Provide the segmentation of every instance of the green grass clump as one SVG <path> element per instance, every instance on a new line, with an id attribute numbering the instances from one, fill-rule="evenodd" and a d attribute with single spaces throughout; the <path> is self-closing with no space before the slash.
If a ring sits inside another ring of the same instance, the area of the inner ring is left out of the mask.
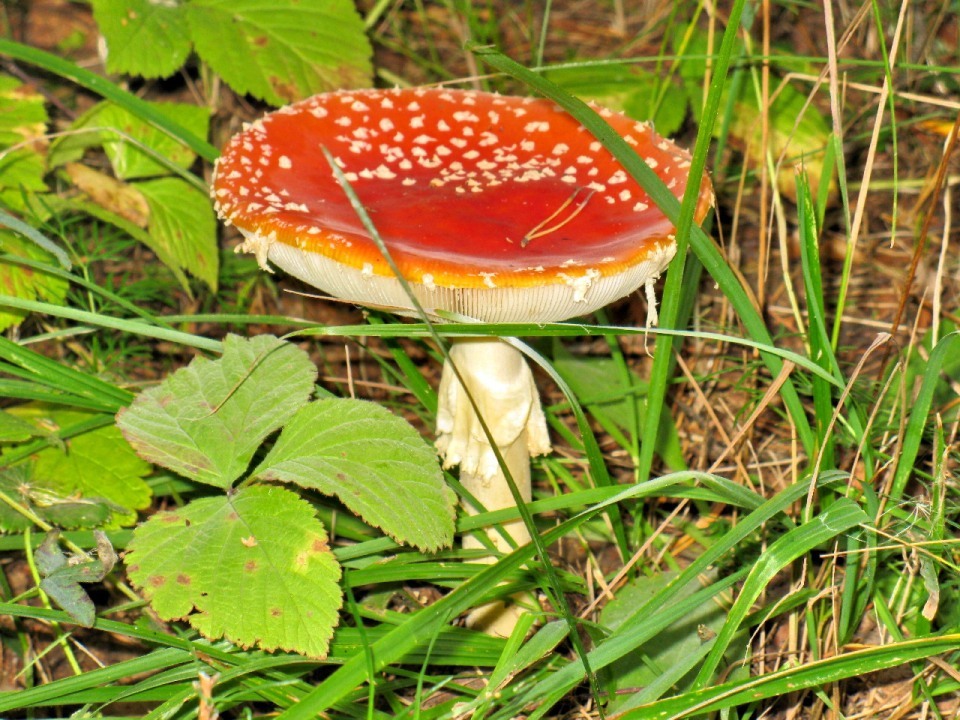
<path id="1" fill-rule="evenodd" d="M 958 466 L 960 347 L 952 169 L 955 109 L 942 95 L 960 80 L 952 3 L 839 16 L 840 8 L 734 2 L 717 15 L 697 3 L 663 3 L 641 18 L 625 3 L 359 3 L 238 3 L 191 0 L 172 6 L 95 0 L 90 11 L 110 51 L 104 68 L 76 37 L 52 53 L 4 14 L 0 44 L 0 289 L 0 595 L 3 717 L 416 717 L 420 718 L 954 716 L 960 697 L 960 586 Z M 409 321 L 280 292 L 289 284 L 232 251 L 235 235 L 216 226 L 206 187 L 218 145 L 268 106 L 336 87 L 415 85 L 441 81 L 548 97 L 568 111 L 614 155 L 676 226 L 680 251 L 663 282 L 659 329 L 640 328 L 628 302 L 581 322 L 539 325 Z M 452 517 L 457 477 L 441 471 L 431 448 L 438 367 L 449 341 L 463 336 L 513 338 L 536 368 L 557 453 L 535 462 L 534 500 L 524 508 Z M 696 181 L 680 201 L 586 102 L 592 100 L 654 122 L 692 148 L 692 177 L 714 184 L 718 211 L 700 228 L 695 223 Z M 486 565 L 451 540 L 522 516 L 537 540 Z M 509 639 L 486 637 L 458 620 L 471 607 L 522 593 L 537 601 Z M 282 413 L 272 376 L 298 377 L 292 405 Z M 411 488 L 393 497 L 382 489 L 392 478 Z"/>

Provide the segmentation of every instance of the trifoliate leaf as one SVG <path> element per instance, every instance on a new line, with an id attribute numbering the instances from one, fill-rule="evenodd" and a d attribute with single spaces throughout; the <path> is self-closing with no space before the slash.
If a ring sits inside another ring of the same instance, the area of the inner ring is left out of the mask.
<path id="1" fill-rule="evenodd" d="M 157 2 L 150 0 L 93 0 L 94 17 L 106 42 L 107 55 L 106 66 L 110 73 L 122 73 L 151 78 L 169 77 L 183 65 L 191 49 L 184 7 L 179 0 L 168 2 Z"/>
<path id="2" fill-rule="evenodd" d="M 136 520 L 136 511 L 148 507 L 152 494 L 143 478 L 152 470 L 149 465 L 136 456 L 115 426 L 110 425 L 77 435 L 38 451 L 25 464 L 32 464 L 29 486 L 35 504 L 57 504 L 59 499 L 78 498 L 100 501 L 112 510 L 113 516 L 110 522 L 114 525 L 132 525 Z M 59 409 L 53 406 L 33 404 L 8 409 L 16 416 L 55 436 L 58 431 L 96 419 L 97 413 Z"/>
<path id="3" fill-rule="evenodd" d="M 53 531 L 46 535 L 35 555 L 37 567 L 42 577 L 40 587 L 45 592 L 81 626 L 92 627 L 95 620 L 95 608 L 92 600 L 80 584 L 99 582 L 110 572 L 116 563 L 117 557 L 112 545 L 106 535 L 99 531 L 95 531 L 97 557 L 79 562 L 70 562 L 58 545 L 59 532 Z"/>
<path id="4" fill-rule="evenodd" d="M 224 637 L 244 647 L 256 646 L 265 650 L 283 649 L 322 659 L 326 654 L 342 601 L 339 585 L 340 569 L 328 547 L 326 532 L 309 504 L 290 491 L 279 487 L 253 486 L 220 496 L 195 500 L 175 511 L 158 513 L 134 531 L 126 557 L 130 577 L 160 616 L 166 620 L 184 619 L 210 640 Z"/>
<path id="5" fill-rule="evenodd" d="M 285 427 L 272 450 L 254 473 L 255 478 L 293 483 L 336 497 L 359 516 L 397 540 L 428 551 L 451 545 L 454 530 L 455 496 L 443 481 L 435 450 L 425 442 L 409 423 L 374 403 L 347 399 L 326 399 L 313 402 L 298 412 Z"/>
<path id="6" fill-rule="evenodd" d="M 316 368 L 305 353 L 294 345 L 266 335 L 247 339 L 229 334 L 225 340 L 223 356 L 217 360 L 198 358 L 171 375 L 159 385 L 141 393 L 128 408 L 118 413 L 117 424 L 129 442 L 144 459 L 198 481 L 224 488 L 229 486 L 244 473 L 260 444 L 308 402 L 316 377 Z"/>
<path id="7" fill-rule="evenodd" d="M 352 0 L 275 0 L 267 4 L 260 0 L 195 0 L 187 7 L 191 32 L 198 55 L 238 93 L 254 95 L 278 106 L 322 91 L 370 85 L 371 77 L 371 50 L 362 21 Z"/>
<path id="8" fill-rule="evenodd" d="M 68 285 L 65 279 L 8 262 L 0 258 L 0 293 L 29 300 L 41 300 L 54 304 L 64 304 Z M 47 262 L 55 264 L 53 256 L 33 243 L 8 230 L 0 229 L 0 253 L 8 253 L 18 257 Z M 5 308 L 0 311 L 0 331 L 19 323 L 29 314 L 20 310 Z"/>
<path id="9" fill-rule="evenodd" d="M 204 281 L 213 290 L 217 289 L 219 258 L 216 229 L 216 220 L 208 196 L 180 178 L 171 177 L 137 183 L 136 187 L 146 199 L 150 211 L 148 228 L 151 239 L 151 246 L 165 264 L 180 268 Z"/>
<path id="10" fill-rule="evenodd" d="M 92 112 L 84 116 L 82 128 L 104 128 L 99 131 L 100 140 L 117 177 L 126 180 L 171 174 L 171 168 L 188 168 L 196 158 L 196 154 L 185 145 L 124 109 L 112 103 L 104 103 Z M 189 130 L 198 137 L 203 138 L 207 136 L 209 124 L 209 112 L 206 108 L 194 105 L 167 103 L 149 103 L 155 110 Z"/>

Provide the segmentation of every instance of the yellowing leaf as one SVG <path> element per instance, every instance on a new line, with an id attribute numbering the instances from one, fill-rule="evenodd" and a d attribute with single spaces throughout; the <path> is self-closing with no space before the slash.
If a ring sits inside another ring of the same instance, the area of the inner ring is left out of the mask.
<path id="1" fill-rule="evenodd" d="M 55 304 L 63 304 L 68 287 L 67 281 L 59 277 L 21 266 L 0 258 L 0 293 L 30 300 L 38 299 Z M 0 252 L 23 258 L 48 262 L 52 262 L 52 255 L 31 242 L 8 230 L 0 229 Z M 0 330 L 19 324 L 27 315 L 26 311 L 5 308 L 0 310 Z"/>
<path id="2" fill-rule="evenodd" d="M 243 647 L 256 646 L 265 650 L 283 649 L 322 659 L 327 653 L 341 603 L 340 568 L 329 549 L 326 532 L 309 504 L 285 488 L 260 486 L 240 489 L 227 495 L 195 500 L 174 511 L 157 513 L 135 531 L 126 558 L 129 575 L 158 614 L 166 620 L 184 619 L 208 639 L 226 638 Z"/>

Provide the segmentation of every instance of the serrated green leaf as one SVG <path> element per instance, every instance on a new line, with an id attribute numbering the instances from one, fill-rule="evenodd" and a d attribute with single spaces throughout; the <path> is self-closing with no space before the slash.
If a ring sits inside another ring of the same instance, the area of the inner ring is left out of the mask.
<path id="1" fill-rule="evenodd" d="M 352 0 L 276 0 L 268 4 L 257 0 L 196 0 L 188 6 L 188 19 L 197 54 L 239 94 L 250 94 L 279 106 L 321 91 L 366 86 L 371 82 L 371 49 L 360 17 Z"/>
<path id="2" fill-rule="evenodd" d="M 308 402 L 316 377 L 316 368 L 305 353 L 295 346 L 268 335 L 247 339 L 229 334 L 224 341 L 224 353 L 218 361 L 198 357 L 157 386 L 139 394 L 130 407 L 118 413 L 117 423 L 124 435 L 141 457 L 192 479 L 219 487 L 228 487 L 244 473 L 260 444 Z"/>
<path id="3" fill-rule="evenodd" d="M 117 177 L 126 180 L 171 174 L 171 165 L 186 169 L 196 160 L 196 154 L 188 147 L 127 110 L 111 103 L 104 103 L 95 111 L 84 116 L 83 124 L 75 127 L 100 128 L 99 137 Z M 205 107 L 175 103 L 149 103 L 157 112 L 187 129 L 199 137 L 206 137 L 209 129 L 209 112 Z M 158 156 L 167 160 L 167 164 L 157 160 Z"/>
<path id="4" fill-rule="evenodd" d="M 143 479 L 151 470 L 150 466 L 139 458 L 124 440 L 117 428 L 111 425 L 80 434 L 36 452 L 25 464 L 33 463 L 28 492 L 33 494 L 33 504 L 57 504 L 58 499 L 75 497 L 98 501 L 108 506 L 114 513 L 110 522 L 114 525 L 132 525 L 136 520 L 136 511 L 148 506 L 152 496 L 150 488 Z M 51 406 L 32 404 L 9 409 L 11 413 L 50 434 L 93 419 L 98 415 L 91 412 L 64 410 Z"/>
<path id="5" fill-rule="evenodd" d="M 339 498 L 348 508 L 398 541 L 426 550 L 433 550 L 451 545 L 454 531 L 455 497 L 443 480 L 436 453 L 407 422 L 375 403 L 345 399 L 317 400 L 300 410 L 285 427 L 273 448 L 253 475 L 259 479 L 294 483 Z"/>
<path id="6" fill-rule="evenodd" d="M 0 153 L 0 199 L 6 205 L 17 210 L 24 210 L 23 192 L 42 192 L 48 190 L 43 178 L 45 171 L 46 134 L 48 117 L 45 109 L 43 96 L 14 78 L 0 74 L 0 150 L 16 145 L 16 149 Z"/>
<path id="7" fill-rule="evenodd" d="M 4 147 L 30 141 L 44 141 L 48 118 L 45 108 L 45 101 L 42 95 L 14 78 L 6 75 L 0 75 L 0 146 Z"/>
<path id="8" fill-rule="evenodd" d="M 255 485 L 221 496 L 195 500 L 175 511 L 159 513 L 135 530 L 126 557 L 130 577 L 164 620 L 184 619 L 210 640 L 224 637 L 246 648 L 255 645 L 266 650 L 282 649 L 320 658 L 326 655 L 342 601 L 339 585 L 340 569 L 327 544 L 327 534 L 309 504 L 285 488 Z"/>
<path id="9" fill-rule="evenodd" d="M 64 304 L 68 285 L 65 279 L 6 262 L 0 256 L 0 293 L 30 300 L 42 300 L 55 304 Z M 0 253 L 8 253 L 15 256 L 52 263 L 52 255 L 31 242 L 8 230 L 0 229 Z M 2 309 L 0 313 L 0 331 L 19 323 L 26 317 L 27 312 L 11 309 Z"/>
<path id="10" fill-rule="evenodd" d="M 151 246 L 165 264 L 184 270 L 204 281 L 213 291 L 218 287 L 219 257 L 216 232 L 216 220 L 208 197 L 182 179 L 171 177 L 137 183 L 136 187 L 146 200 L 150 211 L 148 228 L 151 241 Z"/>
<path id="11" fill-rule="evenodd" d="M 37 435 L 44 433 L 34 425 L 16 416 L 0 410 L 0 442 L 6 443 L 17 442 L 23 442 Z"/>
<path id="12" fill-rule="evenodd" d="M 167 2 L 154 2 L 150 0 L 93 0 L 94 17 L 106 42 L 107 52 L 106 66 L 109 72 L 130 74 L 151 78 L 169 77 L 183 65 L 191 49 L 190 38 L 183 5 L 179 0 Z"/>
<path id="13" fill-rule="evenodd" d="M 111 523 L 115 511 L 123 514 L 124 510 L 103 498 L 89 498 L 79 497 L 75 493 L 68 495 L 50 489 L 33 481 L 33 463 L 22 463 L 0 470 L 0 492 L 52 526 L 65 529 L 87 529 L 103 527 Z M 31 519 L 3 501 L 0 505 L 0 532 L 21 532 L 34 526 Z"/>

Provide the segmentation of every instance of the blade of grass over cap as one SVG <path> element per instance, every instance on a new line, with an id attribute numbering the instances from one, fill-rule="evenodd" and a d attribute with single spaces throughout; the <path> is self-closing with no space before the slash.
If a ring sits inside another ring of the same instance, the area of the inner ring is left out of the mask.
<path id="1" fill-rule="evenodd" d="M 211 162 L 219 156 L 219 151 L 203 139 L 198 137 L 182 126 L 164 116 L 144 101 L 101 76 L 86 70 L 73 63 L 41 50 L 8 40 L 0 39 L 0 54 L 28 63 L 82 86 L 134 114 L 188 147 L 204 159 Z"/>
<path id="2" fill-rule="evenodd" d="M 723 89 L 745 2 L 734 3 L 713 69 L 713 77 L 690 169 L 694 181 L 689 184 L 681 206 L 656 174 L 633 150 L 594 110 L 536 73 L 529 70 L 494 49 L 468 43 L 468 49 L 494 68 L 522 82 L 562 106 L 602 143 L 640 184 L 665 215 L 677 226 L 678 253 L 669 270 L 660 313 L 661 324 L 668 326 L 675 324 L 679 308 L 684 251 L 688 242 L 732 304 L 749 335 L 756 340 L 769 345 L 774 344 L 761 316 L 714 244 L 692 221 L 699 189 L 697 179 L 703 175 L 714 120 L 717 116 Z M 671 363 L 670 340 L 662 340 L 655 356 L 651 379 L 645 428 L 658 428 Z M 789 378 L 781 388 L 782 398 L 806 452 L 811 453 L 815 446 L 815 439 L 796 389 Z M 641 448 L 640 478 L 648 476 L 656 443 L 649 439 Z M 763 360 L 772 374 L 777 375 L 783 366 L 780 358 L 763 353 Z"/>
<path id="3" fill-rule="evenodd" d="M 410 300 L 419 317 L 424 323 L 467 396 L 470 404 L 496 458 L 522 520 L 527 529 L 537 556 L 547 559 L 546 546 L 539 535 L 534 521 L 494 438 L 456 364 L 452 360 L 448 347 L 434 329 L 429 317 L 411 289 L 362 203 L 328 149 L 323 145 L 321 149 L 331 169 L 348 198 L 351 205 Z M 547 579 L 544 588 L 551 594 L 554 605 L 560 608 L 565 619 L 572 625 L 575 619 L 565 599 L 562 586 L 552 563 L 546 561 L 541 564 Z M 590 670 L 585 648 L 579 635 L 575 633 L 571 639 L 577 654 L 584 664 L 592 690 L 599 702 L 597 683 Z M 621 553 L 626 557 L 626 538 L 618 516 L 610 515 L 614 527 L 620 527 L 617 536 L 621 546 Z"/>

